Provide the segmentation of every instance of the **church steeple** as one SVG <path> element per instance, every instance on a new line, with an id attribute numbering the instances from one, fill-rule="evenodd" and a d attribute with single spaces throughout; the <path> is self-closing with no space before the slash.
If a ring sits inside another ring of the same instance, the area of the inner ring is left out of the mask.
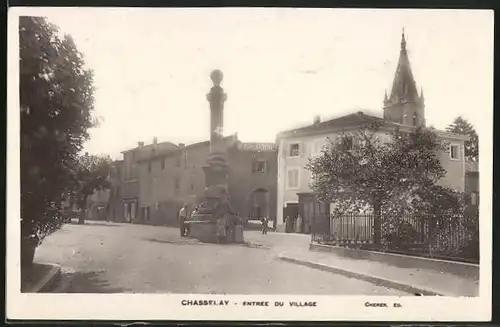
<path id="1" fill-rule="evenodd" d="M 425 125 L 425 119 L 423 109 L 423 95 L 419 96 L 409 60 L 407 49 L 407 44 L 404 28 L 401 35 L 401 47 L 397 66 L 389 97 L 385 96 L 384 103 L 384 117 L 388 120 L 407 125 Z"/>
<path id="2" fill-rule="evenodd" d="M 401 48 L 401 50 L 407 51 L 406 50 L 406 41 L 404 33 L 404 29 L 403 27 L 402 32 Z"/>
<path id="3" fill-rule="evenodd" d="M 390 97 L 391 102 L 396 103 L 401 102 L 399 103 L 418 101 L 418 94 L 409 59 L 406 46 L 406 40 L 404 32 L 404 29 L 403 29 L 401 41 L 401 48 L 397 67 L 393 83 L 391 92 Z"/>

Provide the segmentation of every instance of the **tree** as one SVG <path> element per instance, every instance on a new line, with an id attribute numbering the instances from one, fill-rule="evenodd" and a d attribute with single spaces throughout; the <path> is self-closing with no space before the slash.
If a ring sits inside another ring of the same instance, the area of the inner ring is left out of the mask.
<path id="1" fill-rule="evenodd" d="M 98 190 L 109 189 L 111 185 L 108 178 L 112 168 L 112 160 L 108 155 L 100 156 L 86 153 L 83 155 L 79 156 L 76 166 L 74 178 L 74 186 L 72 194 L 75 201 L 80 209 L 85 209 L 88 197 Z M 85 216 L 83 213 L 79 218 L 79 224 L 83 224 L 85 220 Z"/>
<path id="2" fill-rule="evenodd" d="M 319 200 L 334 202 L 334 214 L 342 215 L 347 212 L 371 208 L 374 214 L 374 240 L 376 244 L 380 244 L 381 238 L 381 215 L 384 205 L 397 198 L 407 201 L 411 198 L 413 192 L 427 185 L 432 185 L 445 174 L 436 153 L 445 148 L 432 131 L 418 126 L 410 132 L 402 132 L 396 129 L 393 133 L 389 133 L 389 142 L 383 142 L 380 137 L 384 133 L 380 131 L 381 123 L 375 122 L 361 126 L 353 135 L 342 134 L 338 138 L 330 140 L 329 144 L 322 152 L 321 156 L 311 159 L 306 168 L 312 172 L 313 176 L 312 189 L 317 196 Z"/>
<path id="3" fill-rule="evenodd" d="M 470 160 L 474 161 L 478 161 L 479 153 L 478 136 L 472 124 L 465 119 L 460 116 L 455 118 L 452 124 L 449 125 L 446 129 L 448 132 L 465 135 L 469 135 L 470 139 L 464 142 L 464 147 L 465 157 Z"/>
<path id="4" fill-rule="evenodd" d="M 87 129 L 96 125 L 91 115 L 94 101 L 93 95 L 92 72 L 84 69 L 83 57 L 78 51 L 71 37 L 67 35 L 60 37 L 57 27 L 49 23 L 46 19 L 38 17 L 20 17 L 19 25 L 20 41 L 20 128 L 21 208 L 22 258 L 23 264 L 31 264 L 34 249 L 45 236 L 58 229 L 62 223 L 60 204 L 63 197 L 68 194 L 73 175 L 72 167 L 76 161 L 76 157 L 88 137 Z"/>

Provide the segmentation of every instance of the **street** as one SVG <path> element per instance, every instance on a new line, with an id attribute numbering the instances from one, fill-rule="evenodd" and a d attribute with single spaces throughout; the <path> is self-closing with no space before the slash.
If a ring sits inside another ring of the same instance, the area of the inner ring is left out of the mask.
<path id="1" fill-rule="evenodd" d="M 51 292 L 70 293 L 179 293 L 253 294 L 384 295 L 408 295 L 399 291 L 377 286 L 366 282 L 306 267 L 280 261 L 275 257 L 278 251 L 298 247 L 307 248 L 309 236 L 273 233 L 264 236 L 255 231 L 245 231 L 246 244 L 232 244 L 228 245 L 204 244 L 192 239 L 181 238 L 178 229 L 160 226 L 137 225 L 87 221 L 85 225 L 67 224 L 60 230 L 47 238 L 37 250 L 35 261 L 40 263 L 47 262 L 60 264 L 63 268 L 61 278 Z"/>

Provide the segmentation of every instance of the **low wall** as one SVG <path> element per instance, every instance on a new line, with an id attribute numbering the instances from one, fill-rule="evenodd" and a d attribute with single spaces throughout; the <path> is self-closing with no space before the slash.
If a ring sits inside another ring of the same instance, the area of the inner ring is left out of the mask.
<path id="1" fill-rule="evenodd" d="M 402 268 L 417 268 L 426 269 L 453 274 L 461 277 L 479 280 L 479 265 L 427 258 L 405 255 L 372 251 L 355 249 L 310 243 L 310 250 L 315 251 L 330 252 L 336 255 L 350 259 L 376 261 Z"/>

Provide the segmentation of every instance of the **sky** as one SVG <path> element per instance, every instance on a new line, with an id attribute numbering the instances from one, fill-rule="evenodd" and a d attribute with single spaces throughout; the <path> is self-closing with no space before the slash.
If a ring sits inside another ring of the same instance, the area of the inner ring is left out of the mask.
<path id="1" fill-rule="evenodd" d="M 84 149 L 91 153 L 106 153 L 117 159 L 121 158 L 120 152 L 135 147 L 140 140 L 150 144 L 155 136 L 159 142 L 190 143 L 209 139 L 209 107 L 206 96 L 212 84 L 208 75 L 214 69 L 221 69 L 225 75 L 222 85 L 228 97 L 225 105 L 224 134 L 237 133 L 241 141 L 273 142 L 280 131 L 312 123 L 316 114 L 324 120 L 357 111 L 381 115 L 384 91 L 390 92 L 399 54 L 402 28 L 405 32 L 409 57 L 418 89 L 424 88 L 427 124 L 443 130 L 456 117 L 461 115 L 472 123 L 481 135 L 481 124 L 492 124 L 493 98 L 493 11 L 306 9 L 248 9 L 243 8 L 189 9 L 116 9 L 92 8 L 56 9 L 44 10 L 44 15 L 63 32 L 71 35 L 86 61 L 86 66 L 94 71 L 95 93 L 95 115 L 104 118 L 101 126 L 90 131 L 91 137 Z"/>

